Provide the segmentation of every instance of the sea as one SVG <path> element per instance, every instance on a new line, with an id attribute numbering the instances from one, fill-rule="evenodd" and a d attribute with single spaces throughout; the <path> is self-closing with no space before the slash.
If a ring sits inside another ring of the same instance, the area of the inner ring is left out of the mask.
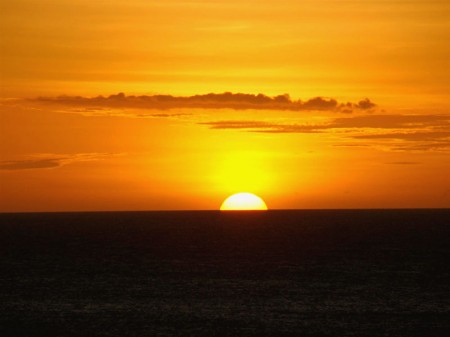
<path id="1" fill-rule="evenodd" d="M 141 212 L 29 213 L 0 213 L 0 336 L 46 337 L 133 336 L 196 336 L 203 337 L 226 336 L 271 336 L 276 337 L 299 336 L 410 336 L 425 337 L 450 336 L 450 209 L 385 210 L 274 210 L 255 212 L 185 211 Z"/>

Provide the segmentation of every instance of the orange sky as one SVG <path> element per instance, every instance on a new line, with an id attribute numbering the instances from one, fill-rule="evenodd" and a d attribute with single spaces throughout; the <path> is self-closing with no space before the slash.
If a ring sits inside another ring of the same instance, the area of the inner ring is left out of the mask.
<path id="1" fill-rule="evenodd" d="M 148 1 L 140 0 L 120 1 L 17 0 L 1 1 L 0 20 L 0 211 L 124 210 L 169 209 L 217 209 L 229 194 L 245 191 L 258 194 L 273 208 L 450 207 L 450 82 L 450 3 L 446 1 L 400 1 L 374 0 L 348 1 L 310 0 Z"/>

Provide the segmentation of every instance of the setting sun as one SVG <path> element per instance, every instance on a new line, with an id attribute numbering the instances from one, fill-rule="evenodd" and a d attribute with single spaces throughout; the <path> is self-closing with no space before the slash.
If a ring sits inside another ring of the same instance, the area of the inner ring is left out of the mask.
<path id="1" fill-rule="evenodd" d="M 246 210 L 268 210 L 267 206 L 263 200 L 259 197 L 251 193 L 237 193 L 227 198 L 222 204 L 220 208 L 221 211 Z"/>

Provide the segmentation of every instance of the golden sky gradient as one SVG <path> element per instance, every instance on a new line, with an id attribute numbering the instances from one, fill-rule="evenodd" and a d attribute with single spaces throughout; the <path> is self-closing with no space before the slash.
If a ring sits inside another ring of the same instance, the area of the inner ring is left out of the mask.
<path id="1" fill-rule="evenodd" d="M 449 1 L 325 0 L 282 0 L 174 1 L 0 0 L 0 76 L 0 211 L 125 210 L 165 209 L 218 209 L 225 197 L 238 192 L 252 192 L 262 197 L 270 208 L 450 207 L 450 5 Z"/>

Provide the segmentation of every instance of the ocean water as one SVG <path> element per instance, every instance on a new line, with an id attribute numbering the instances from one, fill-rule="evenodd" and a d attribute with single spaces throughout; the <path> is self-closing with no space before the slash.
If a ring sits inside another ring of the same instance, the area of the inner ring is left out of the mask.
<path id="1" fill-rule="evenodd" d="M 217 211 L 0 214 L 0 336 L 250 336 L 450 336 L 450 210 L 300 210 L 295 211 L 241 212 L 222 213 Z"/>

